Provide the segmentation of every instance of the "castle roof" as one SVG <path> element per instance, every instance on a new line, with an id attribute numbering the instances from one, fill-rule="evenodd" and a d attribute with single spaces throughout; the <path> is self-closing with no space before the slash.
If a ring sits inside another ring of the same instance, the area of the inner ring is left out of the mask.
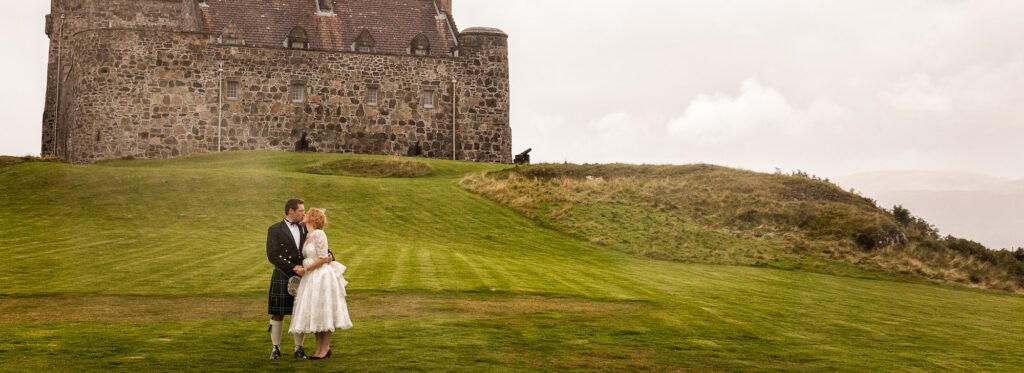
<path id="1" fill-rule="evenodd" d="M 218 34 L 222 33 L 230 25 L 234 25 L 247 46 L 283 47 L 290 32 L 297 27 L 303 28 L 308 36 L 309 49 L 351 51 L 356 40 L 363 30 L 367 30 L 375 43 L 372 50 L 378 53 L 407 54 L 414 39 L 421 34 L 430 42 L 429 54 L 433 56 L 448 56 L 457 43 L 455 36 L 457 30 L 449 16 L 438 10 L 434 0 L 333 0 L 333 12 L 318 12 L 316 0 L 208 0 L 200 12 L 203 31 Z"/>

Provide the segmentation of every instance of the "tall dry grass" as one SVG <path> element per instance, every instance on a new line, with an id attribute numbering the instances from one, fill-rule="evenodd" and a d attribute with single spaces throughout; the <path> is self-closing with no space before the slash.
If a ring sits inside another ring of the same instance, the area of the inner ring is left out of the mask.
<path id="1" fill-rule="evenodd" d="M 844 190 L 826 181 L 803 176 L 766 174 L 707 165 L 676 166 L 592 165 L 537 165 L 484 174 L 467 175 L 460 183 L 462 187 L 497 201 L 548 226 L 578 238 L 637 255 L 655 259 L 717 264 L 762 265 L 784 268 L 801 268 L 832 273 L 847 273 L 847 269 L 833 264 L 838 263 L 867 271 L 892 273 L 980 288 L 1019 292 L 1024 288 L 1024 278 L 1004 264 L 947 248 L 928 234 L 898 223 L 890 212 L 875 205 L 874 201 Z"/>

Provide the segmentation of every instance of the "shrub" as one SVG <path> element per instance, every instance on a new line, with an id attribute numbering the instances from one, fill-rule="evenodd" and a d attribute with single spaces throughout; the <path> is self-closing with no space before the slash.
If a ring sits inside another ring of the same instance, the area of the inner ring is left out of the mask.
<path id="1" fill-rule="evenodd" d="M 969 274 L 969 278 L 970 282 L 975 284 L 979 283 L 983 280 L 983 276 L 982 275 L 978 273 L 973 272 Z"/>
<path id="2" fill-rule="evenodd" d="M 914 217 L 909 210 L 900 205 L 895 205 L 892 212 L 894 219 L 903 226 L 907 226 L 914 221 Z"/>
<path id="3" fill-rule="evenodd" d="M 929 238 L 922 240 L 918 243 L 917 247 L 930 251 L 938 251 L 946 249 L 946 247 L 942 241 L 932 238 Z"/>
<path id="4" fill-rule="evenodd" d="M 888 223 L 883 223 L 876 225 L 870 225 L 860 229 L 854 235 L 854 240 L 857 245 L 863 249 L 870 251 L 886 247 L 901 246 L 907 244 L 907 238 L 898 227 Z"/>
<path id="5" fill-rule="evenodd" d="M 971 256 L 991 261 L 992 257 L 990 250 L 980 243 L 965 239 L 958 238 L 950 235 L 945 238 L 946 245 L 949 249 Z"/>

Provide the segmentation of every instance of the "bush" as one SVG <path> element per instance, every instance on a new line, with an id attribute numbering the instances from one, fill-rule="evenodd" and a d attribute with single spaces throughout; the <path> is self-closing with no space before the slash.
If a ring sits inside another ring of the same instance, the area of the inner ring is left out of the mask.
<path id="1" fill-rule="evenodd" d="M 938 251 L 946 249 L 946 247 L 941 240 L 933 239 L 934 238 L 929 238 L 923 240 L 918 243 L 917 247 L 930 251 Z"/>
<path id="2" fill-rule="evenodd" d="M 899 246 L 904 246 L 907 242 L 907 238 L 898 227 L 888 223 L 882 223 L 877 225 L 871 225 L 858 230 L 854 235 L 854 240 L 857 245 L 863 249 L 870 251 L 886 247 Z"/>
<path id="3" fill-rule="evenodd" d="M 907 226 L 914 221 L 914 218 L 910 211 L 900 205 L 895 205 L 892 212 L 894 219 L 903 226 Z"/>
<path id="4" fill-rule="evenodd" d="M 992 257 L 991 252 L 983 245 L 977 242 L 952 236 L 947 236 L 944 241 L 949 249 L 971 256 L 991 261 Z"/>

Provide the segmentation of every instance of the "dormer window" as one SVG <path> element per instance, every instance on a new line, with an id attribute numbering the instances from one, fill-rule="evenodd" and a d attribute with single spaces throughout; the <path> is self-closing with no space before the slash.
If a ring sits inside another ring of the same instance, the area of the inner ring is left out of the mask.
<path id="1" fill-rule="evenodd" d="M 369 30 L 363 29 L 352 45 L 352 51 L 362 52 L 366 53 L 370 53 L 374 52 L 375 46 L 375 41 L 368 31 Z"/>
<path id="2" fill-rule="evenodd" d="M 285 42 L 286 48 L 297 49 L 309 49 L 309 40 L 308 35 L 304 29 L 300 27 L 296 27 L 291 30 Z"/>
<path id="3" fill-rule="evenodd" d="M 324 15 L 333 15 L 334 11 L 333 10 L 333 0 L 316 0 L 317 3 L 318 13 Z"/>
<path id="4" fill-rule="evenodd" d="M 429 40 L 425 35 L 421 33 L 414 38 L 410 46 L 410 54 L 424 56 L 429 55 L 430 49 L 430 44 Z"/>
<path id="5" fill-rule="evenodd" d="M 217 40 L 219 44 L 234 45 L 244 45 L 245 41 L 238 27 L 234 22 L 230 22 L 219 36 Z"/>

